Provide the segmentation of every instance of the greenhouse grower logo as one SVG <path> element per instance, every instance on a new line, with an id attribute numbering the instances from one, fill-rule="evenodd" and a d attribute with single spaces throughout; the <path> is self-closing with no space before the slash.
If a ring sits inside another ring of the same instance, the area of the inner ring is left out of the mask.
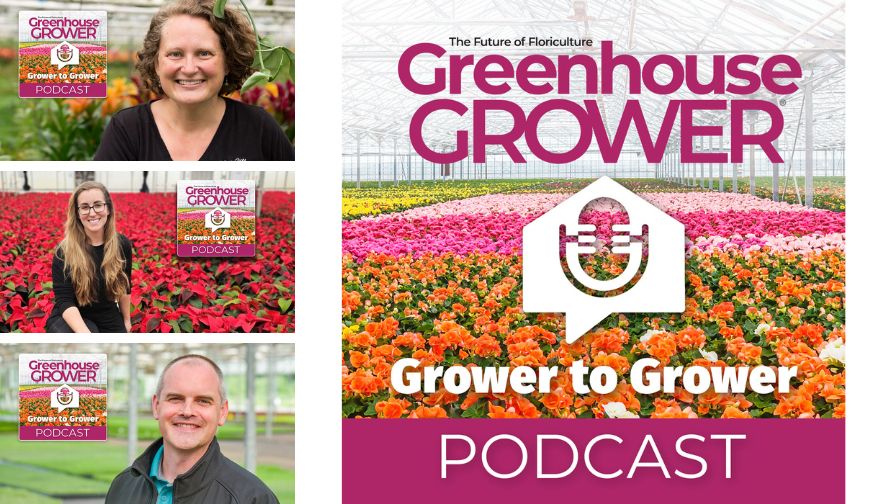
<path id="1" fill-rule="evenodd" d="M 60 412 L 68 408 L 79 408 L 79 394 L 77 391 L 66 384 L 64 384 L 51 392 L 51 408 L 55 408 Z"/>
<path id="2" fill-rule="evenodd" d="M 255 182 L 251 180 L 227 180 L 223 181 L 207 180 L 186 180 L 177 182 L 177 255 L 181 257 L 255 257 L 256 202 L 255 195 Z"/>
<path id="3" fill-rule="evenodd" d="M 19 354 L 19 439 L 24 441 L 83 440 L 106 440 L 107 370 L 107 356 L 103 354 Z"/>
<path id="4" fill-rule="evenodd" d="M 79 65 L 79 49 L 65 41 L 52 48 L 50 53 L 51 64 L 61 68 L 68 65 Z"/>
<path id="5" fill-rule="evenodd" d="M 683 312 L 685 303 L 684 281 L 685 245 L 683 225 L 608 177 L 602 177 L 523 228 L 523 309 L 527 312 L 566 312 L 566 342 L 574 342 L 611 313 L 652 312 Z M 612 253 L 628 255 L 628 262 L 622 273 L 611 279 L 597 279 L 587 274 L 579 261 L 580 256 L 597 253 L 601 245 L 594 234 L 597 226 L 578 223 L 581 212 L 591 202 L 601 198 L 608 198 L 622 204 L 630 223 L 613 225 Z M 563 237 L 575 237 L 576 241 L 566 243 L 563 258 L 557 251 L 557 235 L 564 230 Z M 567 279 L 563 266 L 565 262 L 574 280 Z M 645 228 L 649 229 L 649 253 L 645 254 L 648 244 Z M 640 279 L 635 277 L 643 269 Z M 593 295 L 590 290 L 604 295 Z"/>
<path id="6" fill-rule="evenodd" d="M 225 211 L 220 208 L 216 208 L 205 215 L 205 227 L 213 232 L 223 228 L 231 228 L 231 218 L 230 213 Z"/>
<path id="7" fill-rule="evenodd" d="M 19 11 L 19 46 L 19 97 L 24 98 L 106 98 L 107 50 L 107 13 L 103 11 L 72 11 L 49 10 L 45 11 Z"/>

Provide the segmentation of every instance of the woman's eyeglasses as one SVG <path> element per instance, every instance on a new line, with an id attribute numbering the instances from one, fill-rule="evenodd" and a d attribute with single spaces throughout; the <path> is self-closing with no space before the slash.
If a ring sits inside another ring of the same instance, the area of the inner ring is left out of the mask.
<path id="1" fill-rule="evenodd" d="M 82 205 L 78 206 L 78 210 L 81 215 L 88 215 L 91 209 L 98 214 L 104 211 L 108 203 L 102 202 L 97 202 L 92 205 Z"/>

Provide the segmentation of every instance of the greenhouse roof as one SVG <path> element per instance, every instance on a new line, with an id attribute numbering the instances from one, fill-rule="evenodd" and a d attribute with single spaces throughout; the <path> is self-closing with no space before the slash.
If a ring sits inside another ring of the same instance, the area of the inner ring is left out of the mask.
<path id="1" fill-rule="evenodd" d="M 475 86 L 470 68 L 463 72 L 462 94 L 417 95 L 405 89 L 398 77 L 398 59 L 408 47 L 424 41 L 439 44 L 451 54 L 473 55 L 502 54 L 516 66 L 526 55 L 543 54 L 555 60 L 561 54 L 590 53 L 599 58 L 598 48 L 538 47 L 449 47 L 449 37 L 468 39 L 482 37 L 516 39 L 522 37 L 591 39 L 595 45 L 604 40 L 613 41 L 613 54 L 632 54 L 642 64 L 654 55 L 670 54 L 681 60 L 686 55 L 697 55 L 699 82 L 711 80 L 712 55 L 752 54 L 759 57 L 758 69 L 768 57 L 778 54 L 793 56 L 804 71 L 794 94 L 774 96 L 762 86 L 752 98 L 776 101 L 784 116 L 785 128 L 780 138 L 787 149 L 803 148 L 808 114 L 803 98 L 812 90 L 813 145 L 818 149 L 842 148 L 844 141 L 845 3 L 836 1 L 722 0 L 632 1 L 537 0 L 440 2 L 409 0 L 385 2 L 354 0 L 345 3 L 343 38 L 343 153 L 354 153 L 360 141 L 373 146 L 381 139 L 391 151 L 394 142 L 407 152 L 410 117 L 425 103 L 435 98 L 453 98 L 469 106 L 473 100 L 490 98 L 514 101 L 526 112 L 549 98 L 564 98 L 578 103 L 594 98 L 608 126 L 616 124 L 628 99 L 628 71 L 614 71 L 614 94 L 586 94 L 581 76 L 573 74 L 568 95 L 531 95 L 513 84 L 509 93 L 491 97 Z M 547 147 L 568 147 L 574 144 L 580 130 L 570 114 L 556 112 L 544 116 L 538 130 Z M 423 132 L 428 144 L 453 148 L 456 130 L 469 128 L 470 118 L 440 111 L 428 120 Z M 683 87 L 669 95 L 644 93 L 637 96 L 652 133 L 658 130 L 671 100 L 706 99 Z M 429 55 L 415 60 L 410 71 L 423 82 L 431 82 L 435 66 L 446 66 L 445 60 Z M 696 123 L 728 125 L 730 109 L 695 116 Z M 489 116 L 489 132 L 506 132 L 512 127 L 508 113 Z M 662 83 L 672 78 L 667 65 L 656 68 L 656 80 Z M 765 131 L 769 125 L 766 114 L 756 115 L 756 132 Z M 636 135 L 628 135 L 625 148 L 638 148 Z M 517 143 L 525 153 L 524 142 Z"/>

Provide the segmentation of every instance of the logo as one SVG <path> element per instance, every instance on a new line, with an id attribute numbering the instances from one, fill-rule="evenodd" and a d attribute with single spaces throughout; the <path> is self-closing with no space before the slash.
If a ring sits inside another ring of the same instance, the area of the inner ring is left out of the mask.
<path id="1" fill-rule="evenodd" d="M 684 282 L 685 256 L 684 226 L 649 203 L 608 177 L 602 177 L 526 226 L 523 231 L 523 309 L 527 312 L 564 312 L 566 316 L 566 342 L 574 342 L 612 313 L 665 312 L 683 312 L 685 303 Z M 596 235 L 597 225 L 579 222 L 581 214 L 591 202 L 600 199 L 610 199 L 620 205 L 629 222 L 612 226 L 613 236 L 608 240 L 599 240 Z M 606 271 L 586 272 L 596 266 L 587 260 L 601 251 L 626 256 L 628 261 L 622 271 L 608 276 Z M 566 243 L 559 248 L 558 238 Z M 582 265 L 584 259 L 588 267 Z"/>
<path id="2" fill-rule="evenodd" d="M 68 65 L 79 65 L 80 57 L 79 49 L 65 41 L 53 47 L 50 52 L 51 64 L 61 68 Z"/>
<path id="3" fill-rule="evenodd" d="M 177 256 L 182 257 L 254 257 L 256 240 L 256 199 L 255 180 L 183 180 L 177 182 Z"/>
<path id="4" fill-rule="evenodd" d="M 50 398 L 51 408 L 56 408 L 60 412 L 68 408 L 79 408 L 79 392 L 65 384 L 63 384 L 51 392 Z"/>
<path id="5" fill-rule="evenodd" d="M 213 232 L 223 228 L 231 228 L 231 216 L 229 212 L 225 211 L 218 207 L 205 214 L 205 227 L 209 229 Z"/>

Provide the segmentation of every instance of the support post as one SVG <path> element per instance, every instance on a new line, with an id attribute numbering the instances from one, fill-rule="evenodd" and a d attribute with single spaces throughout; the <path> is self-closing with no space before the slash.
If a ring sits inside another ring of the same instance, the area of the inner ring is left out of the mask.
<path id="1" fill-rule="evenodd" d="M 779 201 L 779 179 L 780 163 L 772 163 L 772 197 L 773 201 Z M 776 151 L 778 150 L 778 139 L 773 140 L 773 146 Z"/>
<path id="2" fill-rule="evenodd" d="M 750 154 L 749 166 L 750 188 L 750 194 L 755 196 L 756 183 L 755 180 L 755 145 L 751 144 L 749 152 Z M 750 134 L 752 137 L 755 133 L 755 126 L 757 115 L 756 111 L 750 111 Z"/>
<path id="3" fill-rule="evenodd" d="M 276 407 L 277 388 L 276 359 L 276 347 L 272 343 L 269 347 L 267 367 L 267 379 L 268 383 L 267 392 L 267 409 L 265 421 L 265 435 L 267 439 L 273 439 L 273 434 L 274 418 Z"/>
<path id="4" fill-rule="evenodd" d="M 805 185 L 804 189 L 805 199 L 805 206 L 812 208 L 814 192 L 813 173 L 814 128 L 813 101 L 813 85 L 811 79 L 804 84 L 805 103 L 805 128 L 805 171 L 804 175 L 805 179 Z"/>
<path id="5" fill-rule="evenodd" d="M 249 342 L 246 346 L 246 387 L 245 426 L 245 468 L 250 472 L 254 474 L 256 470 L 256 458 L 257 450 L 255 405 L 256 369 L 255 362 L 256 344 Z"/>
<path id="6" fill-rule="evenodd" d="M 137 458 L 138 428 L 138 417 L 139 387 L 137 348 L 137 343 L 129 344 L 128 362 L 129 372 L 128 395 L 128 422 L 127 426 L 128 434 L 128 441 L 127 450 L 129 463 Z"/>
<path id="7" fill-rule="evenodd" d="M 360 134 L 355 135 L 356 145 L 356 188 L 360 189 L 361 185 L 361 165 L 360 142 Z"/>

